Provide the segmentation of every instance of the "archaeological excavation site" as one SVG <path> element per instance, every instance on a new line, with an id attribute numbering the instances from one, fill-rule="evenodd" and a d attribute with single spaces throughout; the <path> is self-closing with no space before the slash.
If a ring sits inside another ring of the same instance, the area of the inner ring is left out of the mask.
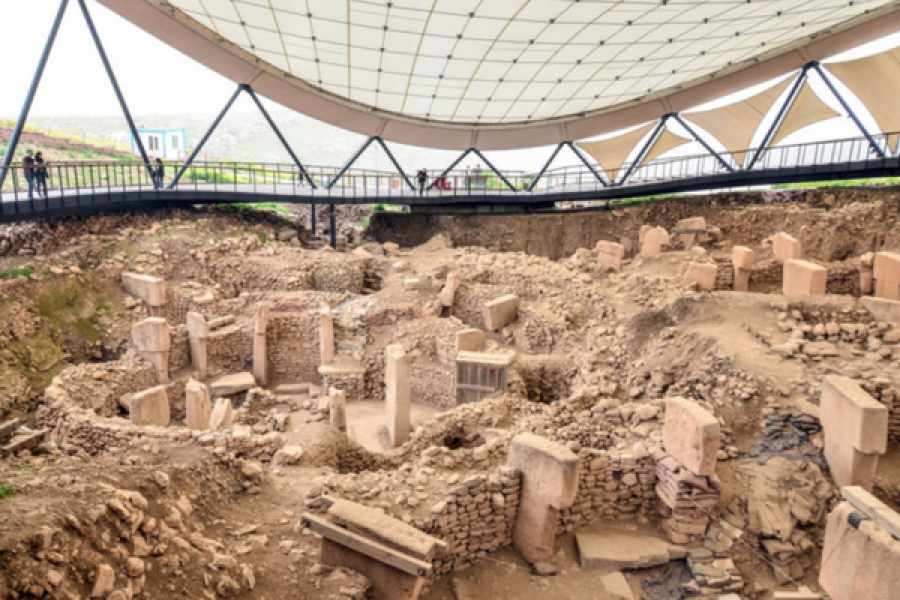
<path id="1" fill-rule="evenodd" d="M 188 206 L 39 220 L 0 227 L 0 599 L 87 599 L 582 600 L 899 600 L 900 591 L 900 188 L 875 186 L 710 194 L 661 199 L 604 210 L 581 208 L 531 215 L 434 215 L 341 207 L 336 220 L 337 250 L 309 231 L 307 214 Z"/>

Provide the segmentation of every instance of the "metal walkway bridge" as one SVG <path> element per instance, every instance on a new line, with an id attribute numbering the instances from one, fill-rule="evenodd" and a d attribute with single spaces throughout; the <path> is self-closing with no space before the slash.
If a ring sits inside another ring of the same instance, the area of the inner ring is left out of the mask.
<path id="1" fill-rule="evenodd" d="M 452 170 L 429 178 L 422 193 L 413 175 L 351 168 L 300 167 L 284 164 L 202 163 L 167 165 L 163 189 L 157 189 L 144 162 L 55 163 L 47 166 L 47 197 L 39 195 L 40 179 L 33 178 L 34 191 L 29 198 L 29 183 L 23 166 L 8 167 L 0 199 L 0 222 L 6 223 L 47 217 L 86 214 L 135 208 L 203 204 L 235 203 L 354 204 L 397 204 L 410 206 L 413 211 L 446 212 L 532 212 L 558 209 L 560 203 L 617 201 L 639 197 L 787 183 L 884 177 L 900 174 L 900 157 L 889 151 L 898 134 L 748 150 L 741 157 L 756 157 L 751 168 L 741 168 L 732 156 L 726 161 L 718 155 L 704 154 L 623 166 L 620 172 L 603 172 L 576 151 L 584 166 L 544 170 L 537 173 L 496 171 L 489 162 L 487 169 Z M 873 141 L 884 151 L 880 153 L 873 150 Z"/>

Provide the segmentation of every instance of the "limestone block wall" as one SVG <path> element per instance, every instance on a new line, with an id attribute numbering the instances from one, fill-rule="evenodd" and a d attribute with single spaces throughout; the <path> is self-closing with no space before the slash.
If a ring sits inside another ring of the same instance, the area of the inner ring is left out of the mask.
<path id="1" fill-rule="evenodd" d="M 319 381 L 318 367 L 320 363 L 319 330 L 317 316 L 313 309 L 305 312 L 293 314 L 270 314 L 266 334 L 269 365 L 269 376 L 273 381 L 288 380 L 311 382 Z"/>
<path id="2" fill-rule="evenodd" d="M 135 393 L 157 385 L 155 369 L 151 364 L 133 355 L 127 355 L 120 360 L 101 364 L 85 364 L 68 367 L 61 372 L 50 386 L 65 390 L 71 405 L 94 411 L 98 416 L 111 417 L 119 414 L 119 400 L 124 394 Z"/>
<path id="3" fill-rule="evenodd" d="M 181 369 L 187 367 L 191 364 L 190 348 L 187 327 L 183 324 L 176 327 L 172 327 L 170 333 L 171 345 L 168 363 L 169 373 L 173 374 L 177 372 Z"/>
<path id="4" fill-rule="evenodd" d="M 411 389 L 411 398 L 413 403 L 423 403 L 443 409 L 449 409 L 456 406 L 456 387 L 455 370 L 445 366 L 420 360 L 412 364 L 410 369 Z"/>
<path id="5" fill-rule="evenodd" d="M 225 374 L 245 371 L 249 370 L 252 362 L 252 333 L 248 328 L 241 325 L 234 325 L 212 331 L 207 339 L 207 350 L 208 364 L 211 377 Z"/>
<path id="6" fill-rule="evenodd" d="M 640 514 L 646 517 L 652 514 L 656 506 L 657 495 L 655 491 L 656 477 L 653 459 L 648 457 L 637 460 L 632 455 L 591 449 L 582 449 L 579 454 L 580 465 L 578 493 L 572 507 L 561 511 L 559 529 L 560 533 L 584 526 L 595 521 L 631 519 Z"/>
<path id="7" fill-rule="evenodd" d="M 366 400 L 374 399 L 367 394 L 367 373 L 355 372 L 353 373 L 339 373 L 329 374 L 322 376 L 322 387 L 327 390 L 333 387 L 345 392 L 347 402 Z M 380 395 L 383 399 L 383 388 Z"/>
<path id="8" fill-rule="evenodd" d="M 889 441 L 895 443 L 900 442 L 900 390 L 892 386 L 889 379 L 878 379 L 880 380 L 869 381 L 861 383 L 862 387 L 871 395 L 885 406 L 888 412 L 888 431 Z"/>
<path id="9" fill-rule="evenodd" d="M 164 307 L 164 316 L 170 325 L 180 324 L 185 323 L 187 314 L 191 309 L 191 296 L 189 292 L 185 290 L 176 288 L 168 287 L 166 295 L 166 303 Z"/>

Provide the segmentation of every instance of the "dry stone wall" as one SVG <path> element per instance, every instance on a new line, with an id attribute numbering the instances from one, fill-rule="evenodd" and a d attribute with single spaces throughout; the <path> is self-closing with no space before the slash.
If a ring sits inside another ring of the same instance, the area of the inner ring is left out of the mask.
<path id="1" fill-rule="evenodd" d="M 252 362 L 252 335 L 248 328 L 242 325 L 234 325 L 212 331 L 207 339 L 207 356 L 210 373 L 213 378 L 220 375 L 248 371 Z"/>
<path id="2" fill-rule="evenodd" d="M 294 381 L 313 382 L 319 380 L 318 368 L 320 364 L 319 332 L 318 317 L 315 311 L 311 309 L 302 313 L 292 314 L 270 314 L 266 331 L 269 377 L 275 381 Z"/>
<path id="3" fill-rule="evenodd" d="M 156 371 L 151 364 L 133 355 L 127 355 L 120 360 L 101 364 L 85 364 L 69 367 L 62 371 L 48 389 L 48 394 L 51 389 L 64 390 L 70 404 L 89 410 L 102 417 L 110 417 L 119 414 L 119 401 L 123 395 L 136 393 L 157 385 Z"/>

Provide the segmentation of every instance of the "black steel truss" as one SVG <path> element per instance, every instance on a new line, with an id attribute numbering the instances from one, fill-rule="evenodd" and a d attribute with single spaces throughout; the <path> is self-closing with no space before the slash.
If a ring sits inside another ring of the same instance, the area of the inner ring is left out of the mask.
<path id="1" fill-rule="evenodd" d="M 410 189 L 415 191 L 415 187 L 394 156 L 384 141 L 380 136 L 373 136 L 368 139 L 351 157 L 341 168 L 331 181 L 326 185 L 326 189 L 331 189 L 346 173 L 368 148 L 374 143 L 379 144 L 389 158 L 396 170 L 403 178 Z"/>
<path id="2" fill-rule="evenodd" d="M 474 154 L 483 161 L 492 172 L 512 191 L 518 191 L 516 187 L 485 157 L 481 151 L 473 147 L 471 147 L 466 150 L 444 171 L 436 178 L 432 182 L 426 189 L 431 190 L 470 154 Z M 467 177 L 470 175 L 467 173 Z"/>

